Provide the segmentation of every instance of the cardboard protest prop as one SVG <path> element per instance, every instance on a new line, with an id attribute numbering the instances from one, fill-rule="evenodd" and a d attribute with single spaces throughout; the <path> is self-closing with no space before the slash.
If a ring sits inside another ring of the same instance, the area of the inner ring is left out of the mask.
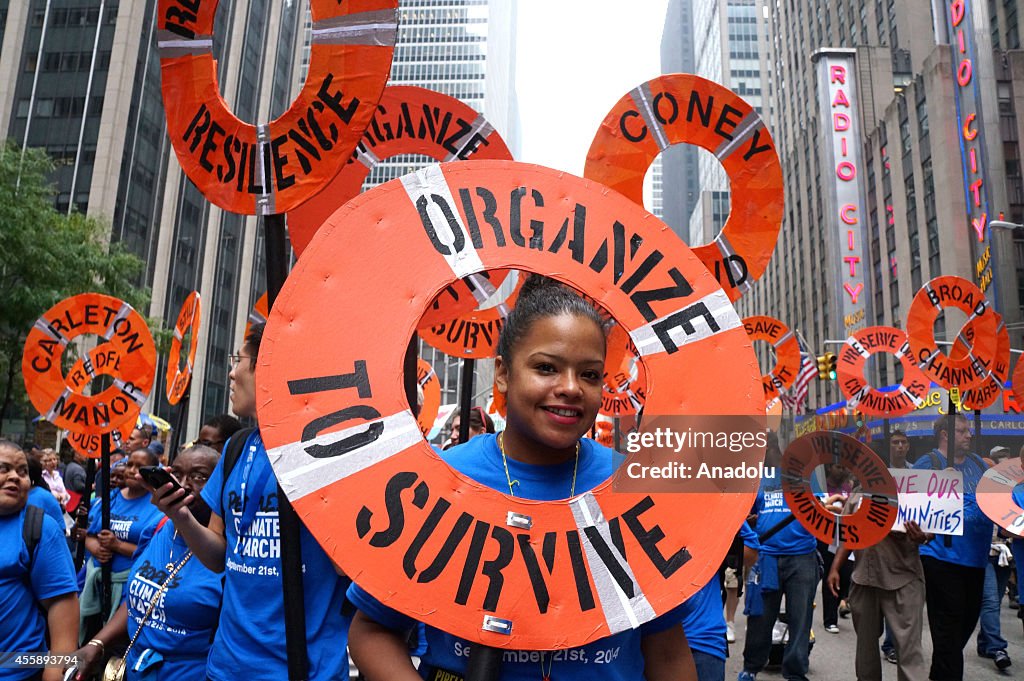
<path id="1" fill-rule="evenodd" d="M 867 445 L 849 436 L 833 431 L 819 431 L 802 436 L 790 444 L 783 455 L 780 469 L 785 500 L 796 518 L 807 531 L 823 542 L 858 549 L 870 547 L 885 538 L 896 520 L 898 500 L 896 483 L 883 462 Z M 812 489 L 811 480 L 816 467 L 833 463 L 842 465 L 856 476 L 862 495 L 859 508 L 850 515 L 837 514 L 825 508 Z"/>
<path id="2" fill-rule="evenodd" d="M 930 382 L 917 367 L 911 356 L 909 342 L 905 333 L 899 329 L 883 326 L 874 326 L 859 330 L 847 339 L 837 358 L 837 378 L 848 407 L 859 410 L 866 415 L 886 418 L 908 414 L 923 404 L 930 387 Z M 887 353 L 895 356 L 903 368 L 903 380 L 896 390 L 888 392 L 881 391 L 871 385 L 865 378 L 867 358 L 876 353 Z"/>
<path id="3" fill-rule="evenodd" d="M 907 318 L 907 331 L 913 359 L 928 379 L 945 388 L 972 388 L 982 383 L 986 376 L 986 367 L 995 359 L 997 345 L 995 312 L 978 287 L 968 280 L 953 276 L 940 276 L 931 280 L 918 291 L 911 304 Z M 959 357 L 944 354 L 935 341 L 934 323 L 945 307 L 957 308 L 969 316 L 965 326 L 973 325 L 974 337 L 966 354 Z"/>
<path id="4" fill-rule="evenodd" d="M 423 311 L 441 288 L 473 272 L 510 267 L 547 274 L 589 292 L 625 327 L 643 359 L 649 380 L 647 411 L 662 414 L 763 414 L 755 357 L 730 299 L 698 260 L 663 224 L 632 202 L 598 184 L 539 166 L 496 161 L 434 165 L 380 186 L 349 201 L 324 223 L 285 283 L 271 313 L 256 372 L 258 416 L 269 457 L 283 490 L 332 559 L 368 592 L 388 606 L 468 640 L 508 649 L 551 649 L 578 646 L 636 626 L 669 611 L 713 578 L 756 493 L 756 478 L 733 487 L 737 493 L 612 493 L 610 480 L 572 499 L 541 503 L 512 497 L 465 478 L 440 459 L 423 439 L 403 390 L 401 369 L 408 342 Z"/>
<path id="5" fill-rule="evenodd" d="M 301 254 L 316 231 L 330 215 L 344 203 L 359 194 L 372 169 L 380 162 L 404 154 L 419 154 L 441 162 L 472 159 L 512 160 L 512 155 L 501 136 L 482 115 L 455 97 L 414 86 L 393 86 L 385 87 L 375 114 L 351 157 L 325 189 L 288 214 L 288 226 L 290 241 L 297 255 Z M 455 314 L 469 310 L 455 310 Z"/>
<path id="6" fill-rule="evenodd" d="M 795 381 L 801 362 L 799 344 L 795 335 L 784 323 L 772 317 L 763 315 L 748 317 L 743 320 L 744 327 L 751 341 L 765 341 L 772 344 L 775 356 L 775 363 L 770 371 L 762 376 L 762 384 L 766 406 L 770 404 L 784 390 L 788 389 Z"/>
<path id="7" fill-rule="evenodd" d="M 514 289 L 505 299 L 496 305 L 471 311 L 437 321 L 431 324 L 429 320 L 439 318 L 436 314 L 425 313 L 426 323 L 422 317 L 416 326 L 421 339 L 432 347 L 454 357 L 478 359 L 494 357 L 497 351 L 497 344 L 504 322 L 514 305 L 526 277 L 520 276 Z M 445 306 L 442 310 L 447 311 L 451 306 Z M 465 285 L 462 280 L 455 285 Z"/>
<path id="8" fill-rule="evenodd" d="M 417 416 L 417 420 L 422 434 L 426 437 L 433 427 L 440 408 L 441 394 L 439 380 L 430 363 L 420 357 L 417 361 L 417 380 L 423 391 L 423 401 Z"/>
<path id="9" fill-rule="evenodd" d="M 177 318 L 169 353 L 166 380 L 166 393 L 169 404 L 174 405 L 178 403 L 184 395 L 190 384 L 198 343 L 198 334 L 201 316 L 201 305 L 199 293 L 194 290 L 185 300 Z M 189 348 L 184 367 L 179 366 L 183 338 L 187 332 L 191 332 Z"/>
<path id="10" fill-rule="evenodd" d="M 960 408 L 966 410 L 980 410 L 991 406 L 1003 392 L 1004 384 L 1009 375 L 1010 343 L 1009 335 L 1001 315 L 994 312 L 997 324 L 997 345 L 994 360 L 988 364 L 985 378 L 982 383 L 973 388 L 961 391 Z M 970 324 L 966 325 L 963 331 L 956 339 L 950 353 L 950 357 L 966 357 L 970 351 L 967 343 L 973 342 L 976 320 Z"/>
<path id="11" fill-rule="evenodd" d="M 897 520 L 893 527 L 893 531 L 904 531 L 905 522 L 912 521 L 918 524 L 924 532 L 962 536 L 964 531 L 963 502 L 963 475 L 960 471 L 949 468 L 940 470 L 928 469 L 889 469 L 896 481 L 899 494 L 899 510 Z"/>
<path id="12" fill-rule="evenodd" d="M 1004 529 L 1018 536 L 1024 536 L 1024 511 L 1013 497 L 1013 489 L 1024 480 L 1024 473 L 1019 458 L 1010 458 L 986 470 L 976 487 L 976 499 L 981 510 L 992 521 Z"/>
<path id="13" fill-rule="evenodd" d="M 285 114 L 266 124 L 252 125 L 237 118 L 222 98 L 213 54 L 215 17 L 219 0 L 159 0 L 157 34 L 161 66 L 161 88 L 170 139 L 183 171 L 211 203 L 237 214 L 262 215 L 289 212 L 326 186 L 346 162 L 374 114 L 376 104 L 388 78 L 397 32 L 397 0 L 362 0 L 342 3 L 335 0 L 311 0 L 312 30 L 308 72 L 302 89 Z"/>
<path id="14" fill-rule="evenodd" d="M 156 351 L 152 337 L 144 319 L 128 304 L 114 297 L 95 293 L 85 293 L 64 299 L 36 321 L 26 340 L 22 361 L 22 370 L 28 395 L 33 405 L 46 420 L 64 429 L 95 435 L 109 432 L 136 418 L 153 385 L 156 365 Z M 60 360 L 69 342 L 80 335 L 93 334 L 106 340 L 88 354 L 88 361 L 81 361 L 64 377 Z M 94 378 L 104 374 L 113 376 L 113 384 L 97 394 L 88 396 L 81 393 Z"/>
<path id="15" fill-rule="evenodd" d="M 600 414 L 612 417 L 633 415 L 644 405 L 647 380 L 643 365 L 640 361 L 627 333 L 621 326 L 616 324 L 610 328 L 607 339 L 608 351 L 606 357 Z"/>
<path id="16" fill-rule="evenodd" d="M 691 74 L 670 74 L 644 83 L 620 99 L 603 121 L 588 152 L 584 176 L 599 181 L 642 205 L 644 176 L 656 157 L 671 145 L 682 143 L 694 144 L 714 154 L 729 176 L 731 212 L 722 230 L 711 244 L 694 247 L 695 252 L 734 302 L 764 273 L 777 241 L 783 217 L 783 178 L 780 161 L 771 136 L 757 112 L 739 96 L 721 85 Z"/>

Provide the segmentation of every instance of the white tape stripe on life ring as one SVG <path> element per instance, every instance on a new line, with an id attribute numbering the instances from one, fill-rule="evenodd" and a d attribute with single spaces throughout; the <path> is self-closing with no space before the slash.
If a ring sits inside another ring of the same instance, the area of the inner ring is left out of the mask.
<path id="1" fill-rule="evenodd" d="M 141 408 L 145 403 L 148 395 L 132 384 L 124 382 L 121 378 L 115 378 L 113 383 L 123 395 L 127 396 Z"/>
<path id="2" fill-rule="evenodd" d="M 916 406 L 914 407 L 920 408 L 924 403 L 924 399 L 914 395 L 906 386 L 901 384 L 898 389 L 900 393 L 907 397 Z"/>
<path id="3" fill-rule="evenodd" d="M 471 292 L 479 304 L 483 304 L 497 292 L 497 290 L 487 277 L 480 274 L 471 274 L 468 278 L 471 285 Z"/>
<path id="4" fill-rule="evenodd" d="M 372 149 L 367 148 L 363 142 L 360 142 L 356 149 L 356 159 L 366 167 L 367 169 L 372 170 L 375 166 L 381 162 L 381 159 L 376 155 Z"/>
<path id="5" fill-rule="evenodd" d="M 52 324 L 45 317 L 41 317 L 36 320 L 33 327 L 48 336 L 59 344 L 61 348 L 65 348 L 70 341 L 71 340 L 49 325 Z"/>
<path id="6" fill-rule="evenodd" d="M 479 114 L 472 124 L 468 132 L 463 137 L 462 145 L 454 153 L 450 153 L 446 156 L 445 161 L 452 161 L 460 158 L 465 148 L 478 137 L 485 139 L 494 131 L 494 127 L 484 118 L 482 114 Z M 470 155 L 480 149 L 479 144 Z"/>
<path id="7" fill-rule="evenodd" d="M 73 392 L 71 388 L 65 385 L 63 392 L 54 402 L 48 410 L 43 420 L 53 423 L 57 413 L 57 405 L 62 402 L 66 403 L 66 400 L 71 396 Z"/>
<path id="8" fill-rule="evenodd" d="M 605 619 L 611 633 L 637 628 L 640 624 L 654 618 L 656 614 L 636 579 L 631 567 L 612 542 L 610 529 L 597 501 L 592 492 L 587 492 L 569 502 L 591 574 L 595 585 Z M 588 526 L 596 528 L 608 548 L 614 555 L 634 585 L 635 593 L 631 599 L 621 589 L 611 574 L 585 531 Z"/>
<path id="9" fill-rule="evenodd" d="M 751 291 L 753 284 L 753 278 L 749 276 L 749 273 L 741 271 L 737 262 L 731 258 L 736 254 L 723 229 L 716 237 L 714 242 L 719 251 L 722 256 L 722 262 L 730 269 L 734 279 L 738 279 L 742 276 L 744 277 L 743 281 L 735 286 L 745 293 Z"/>
<path id="10" fill-rule="evenodd" d="M 177 327 L 175 327 L 173 331 L 173 338 L 180 343 L 183 339 L 183 333 L 179 331 Z"/>
<path id="11" fill-rule="evenodd" d="M 733 132 L 731 140 L 726 140 L 715 149 L 714 155 L 720 162 L 730 155 L 755 132 L 762 123 L 760 116 L 755 110 L 751 110 L 740 122 Z"/>
<path id="12" fill-rule="evenodd" d="M 863 399 L 872 391 L 872 386 L 866 384 L 846 401 L 851 408 L 856 408 Z"/>
<path id="13" fill-rule="evenodd" d="M 422 442 L 423 437 L 415 418 L 409 410 L 404 411 L 371 421 L 364 421 L 343 430 L 320 435 L 306 442 L 295 442 L 268 450 L 268 456 L 282 488 L 290 499 L 295 500 L 304 497 Z M 346 438 L 366 431 L 374 423 L 381 423 L 384 427 L 379 438 L 370 444 L 342 456 L 327 458 L 314 458 L 305 451 L 311 445 L 327 446 Z"/>
<path id="14" fill-rule="evenodd" d="M 118 322 L 126 319 L 133 310 L 133 309 L 127 302 L 123 302 L 117 313 L 107 328 L 102 335 L 104 339 L 109 341 L 114 335 Z"/>
<path id="15" fill-rule="evenodd" d="M 472 243 L 456 202 L 439 165 L 433 164 L 412 173 L 404 175 L 400 179 L 414 208 L 421 197 L 426 200 L 427 210 L 431 225 L 435 230 L 438 241 L 448 247 L 449 255 L 442 254 L 455 276 L 460 279 L 484 270 L 485 268 L 479 255 Z M 454 220 L 464 239 L 464 243 L 461 251 L 456 252 L 454 246 L 455 241 L 452 228 L 437 206 L 431 199 L 431 195 L 440 196 L 449 206 Z"/>
<path id="16" fill-rule="evenodd" d="M 276 213 L 275 187 L 274 182 L 266 182 L 267 175 L 266 160 L 269 156 L 268 152 L 271 140 L 269 124 L 261 124 L 256 126 L 257 138 L 259 177 L 262 184 L 262 193 L 256 197 L 257 214 L 268 215 Z"/>
<path id="17" fill-rule="evenodd" d="M 705 318 L 701 314 L 688 321 L 694 333 L 686 333 L 679 324 L 666 330 L 677 349 L 687 344 L 707 339 L 717 334 L 742 326 L 742 322 L 724 290 L 718 290 L 676 311 L 628 332 L 640 356 L 647 356 L 667 352 L 667 349 L 655 331 L 654 326 L 663 322 L 674 315 L 700 304 L 704 305 L 718 326 L 718 330 L 713 330 Z"/>
<path id="18" fill-rule="evenodd" d="M 630 94 L 639 112 L 659 147 L 659 151 L 663 151 L 670 146 L 667 137 L 663 128 L 656 118 L 654 114 L 649 81 L 632 90 Z"/>
<path id="19" fill-rule="evenodd" d="M 867 359 L 872 354 L 854 337 L 849 337 L 846 342 L 846 345 L 855 351 L 861 358 Z"/>
<path id="20" fill-rule="evenodd" d="M 395 10 L 376 10 L 327 18 L 313 22 L 311 34 L 312 42 L 318 44 L 349 44 L 387 46 L 393 46 L 397 43 L 398 29 L 398 22 Z"/>
<path id="21" fill-rule="evenodd" d="M 159 54 L 161 59 L 192 55 L 212 54 L 213 40 L 211 35 L 199 35 L 190 40 L 165 29 L 157 31 L 156 35 Z"/>
<path id="22" fill-rule="evenodd" d="M 419 385 L 422 387 L 429 383 L 431 379 L 436 376 L 435 372 L 432 367 L 427 375 L 423 379 L 419 380 Z"/>
<path id="23" fill-rule="evenodd" d="M 902 360 L 904 356 L 910 357 L 912 360 L 909 341 L 907 339 L 893 355 L 899 360 Z"/>

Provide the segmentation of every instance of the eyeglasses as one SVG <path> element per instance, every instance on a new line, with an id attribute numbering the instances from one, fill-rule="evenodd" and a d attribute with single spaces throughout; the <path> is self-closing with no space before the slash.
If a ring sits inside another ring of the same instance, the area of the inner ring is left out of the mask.
<path id="1" fill-rule="evenodd" d="M 175 476 L 179 481 L 183 480 L 187 480 L 195 484 L 200 485 L 206 482 L 209 478 L 209 476 L 201 472 L 196 471 L 188 473 L 187 475 L 183 475 L 176 471 L 173 471 Z"/>
<path id="2" fill-rule="evenodd" d="M 253 359 L 250 357 L 245 355 L 237 354 L 232 354 L 228 356 L 229 362 L 229 367 L 232 371 L 235 369 L 242 359 Z"/>

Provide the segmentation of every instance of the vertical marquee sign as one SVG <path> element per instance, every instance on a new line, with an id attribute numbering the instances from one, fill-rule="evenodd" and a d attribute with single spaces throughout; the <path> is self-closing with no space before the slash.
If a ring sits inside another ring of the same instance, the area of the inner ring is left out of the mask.
<path id="1" fill-rule="evenodd" d="M 868 264 L 865 258 L 863 219 L 863 194 L 859 177 L 861 166 L 861 133 L 855 75 L 856 49 L 825 48 L 815 52 L 812 58 L 816 62 L 823 135 L 823 167 L 827 168 L 824 194 L 826 224 L 834 225 L 836 250 L 827 256 L 840 303 L 837 308 L 837 331 L 848 335 L 866 326 L 869 295 L 866 289 Z"/>
<path id="2" fill-rule="evenodd" d="M 968 230 L 974 260 L 973 277 L 979 287 L 994 304 L 998 305 L 997 288 L 993 273 L 993 257 L 989 221 L 988 174 L 985 154 L 985 137 L 982 112 L 982 97 L 980 92 L 977 54 L 982 50 L 986 53 L 992 53 L 983 34 L 975 31 L 975 27 L 988 27 L 988 22 L 984 17 L 984 4 L 965 0 L 947 0 L 945 10 L 948 38 L 952 51 L 952 64 L 960 151 Z"/>

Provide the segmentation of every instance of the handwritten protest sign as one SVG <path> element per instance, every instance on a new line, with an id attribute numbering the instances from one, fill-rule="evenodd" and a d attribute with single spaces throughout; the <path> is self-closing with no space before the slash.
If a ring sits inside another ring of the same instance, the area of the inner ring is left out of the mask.
<path id="1" fill-rule="evenodd" d="M 892 529 L 896 531 L 903 531 L 905 522 L 909 520 L 918 523 L 923 531 L 932 533 L 959 536 L 963 534 L 963 487 L 962 472 L 954 470 L 923 470 L 889 469 L 896 482 L 899 498 L 898 519 Z"/>

